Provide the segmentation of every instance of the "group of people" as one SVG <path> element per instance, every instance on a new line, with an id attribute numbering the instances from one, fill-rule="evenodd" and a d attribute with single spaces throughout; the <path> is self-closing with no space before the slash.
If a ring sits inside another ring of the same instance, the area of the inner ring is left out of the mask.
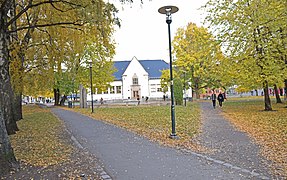
<path id="1" fill-rule="evenodd" d="M 223 94 L 220 92 L 217 97 L 214 90 L 213 93 L 211 96 L 212 103 L 214 108 L 216 107 L 216 100 L 218 100 L 219 106 L 222 107 L 222 103 L 223 103 L 225 98 Z"/>

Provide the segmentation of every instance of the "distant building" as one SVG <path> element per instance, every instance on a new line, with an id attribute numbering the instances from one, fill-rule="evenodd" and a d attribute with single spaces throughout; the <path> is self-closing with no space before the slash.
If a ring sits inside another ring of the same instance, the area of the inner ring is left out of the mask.
<path id="1" fill-rule="evenodd" d="M 160 80 L 162 74 L 162 70 L 169 69 L 169 64 L 162 60 L 138 60 L 135 56 L 132 60 L 126 61 L 115 61 L 114 65 L 117 70 L 114 74 L 115 80 L 110 83 L 110 88 L 106 89 L 108 90 L 100 93 L 96 91 L 93 97 L 94 100 L 98 100 L 102 97 L 104 100 L 121 99 L 133 99 L 149 97 L 150 98 L 162 98 L 164 94 L 162 91 Z M 88 96 L 88 100 L 91 100 L 89 94 Z"/>

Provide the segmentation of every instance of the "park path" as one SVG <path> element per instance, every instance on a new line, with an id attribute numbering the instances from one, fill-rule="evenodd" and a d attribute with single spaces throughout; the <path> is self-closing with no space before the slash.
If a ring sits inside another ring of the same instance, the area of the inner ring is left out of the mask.
<path id="1" fill-rule="evenodd" d="M 223 117 L 221 113 L 224 109 L 224 103 L 222 109 L 218 106 L 214 109 L 211 102 L 201 102 L 201 106 L 202 126 L 201 132 L 197 138 L 198 142 L 202 145 L 213 151 L 213 152 L 208 154 L 209 157 L 225 162 L 229 163 L 250 171 L 261 174 L 268 177 L 272 177 L 267 167 L 269 162 L 260 155 L 260 148 L 247 134 L 242 132 L 238 130 L 227 120 Z"/>
<path id="2" fill-rule="evenodd" d="M 126 130 L 79 114 L 74 112 L 65 110 L 58 108 L 52 108 L 53 113 L 65 122 L 66 127 L 78 144 L 97 157 L 103 165 L 106 173 L 107 171 L 107 179 L 128 180 L 143 180 L 147 179 L 166 180 L 175 180 L 180 179 L 184 180 L 197 179 L 203 180 L 218 179 L 268 179 L 268 177 L 262 174 L 256 173 L 231 164 L 200 154 L 189 151 L 181 151 L 171 148 L 161 146 Z"/>

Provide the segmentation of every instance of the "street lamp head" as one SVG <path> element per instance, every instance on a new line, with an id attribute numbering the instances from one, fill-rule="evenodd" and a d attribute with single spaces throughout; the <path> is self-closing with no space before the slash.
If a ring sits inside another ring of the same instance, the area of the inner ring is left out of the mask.
<path id="1" fill-rule="evenodd" d="M 166 14 L 167 16 L 177 12 L 178 11 L 178 7 L 174 6 L 164 6 L 160 8 L 159 7 L 158 12 L 162 14 Z"/>
<path id="2" fill-rule="evenodd" d="M 88 61 L 90 69 L 91 67 L 92 69 L 92 61 Z"/>
<path id="3" fill-rule="evenodd" d="M 158 12 L 161 14 L 165 14 L 166 16 L 166 22 L 169 24 L 172 22 L 171 15 L 172 14 L 176 13 L 179 9 L 177 8 L 179 7 L 173 6 L 164 6 L 160 8 L 159 7 Z"/>

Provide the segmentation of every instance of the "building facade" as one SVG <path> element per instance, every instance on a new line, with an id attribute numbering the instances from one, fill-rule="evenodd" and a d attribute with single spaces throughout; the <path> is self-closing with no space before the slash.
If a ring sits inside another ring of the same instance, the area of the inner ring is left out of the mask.
<path id="1" fill-rule="evenodd" d="M 114 74 L 115 80 L 110 83 L 110 87 L 104 92 L 100 93 L 96 91 L 93 96 L 93 100 L 98 100 L 102 98 L 105 100 L 128 99 L 147 98 L 145 97 L 154 98 L 162 98 L 164 94 L 162 91 L 160 80 L 162 72 L 162 70 L 169 69 L 169 64 L 162 60 L 138 60 L 135 56 L 132 60 L 128 61 L 115 61 L 114 65 L 117 70 Z M 88 101 L 92 100 L 89 93 L 88 95 Z M 166 93 L 169 94 L 169 92 Z"/>

